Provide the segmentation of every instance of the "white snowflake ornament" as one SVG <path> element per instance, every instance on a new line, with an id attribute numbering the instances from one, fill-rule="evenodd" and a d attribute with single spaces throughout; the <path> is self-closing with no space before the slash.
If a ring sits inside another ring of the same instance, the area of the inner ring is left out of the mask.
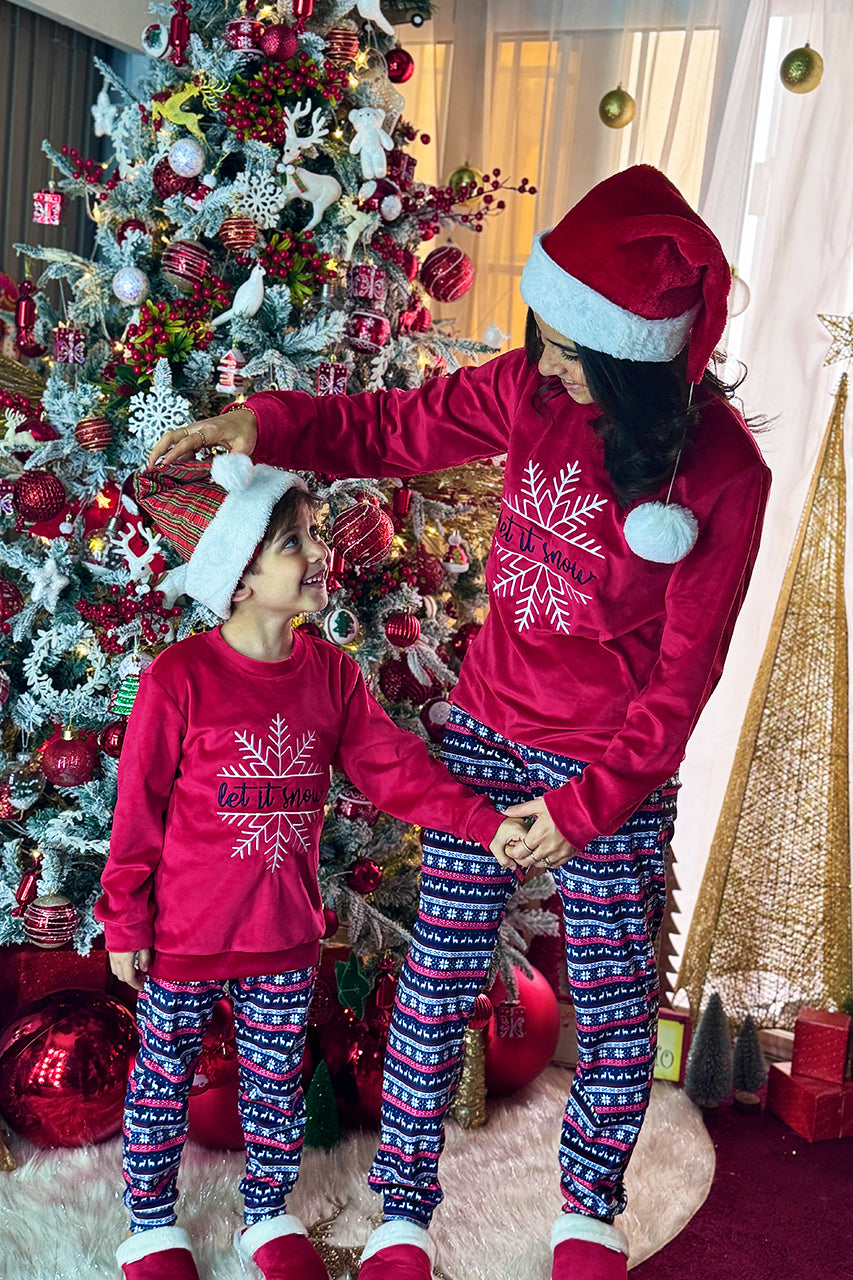
<path id="1" fill-rule="evenodd" d="M 30 595 L 30 603 L 42 605 L 48 612 L 52 613 L 56 611 L 59 595 L 69 581 L 68 577 L 61 573 L 56 561 L 49 556 L 40 570 L 29 574 L 33 583 Z"/>
<path id="2" fill-rule="evenodd" d="M 236 197 L 236 202 L 243 215 L 248 216 L 259 228 L 270 229 L 278 225 L 280 211 L 286 206 L 288 197 L 284 188 L 271 173 L 253 172 L 243 170 L 230 186 Z"/>
<path id="3" fill-rule="evenodd" d="M 688 509 L 677 504 L 650 502 L 641 504 L 633 509 L 625 519 L 623 531 L 626 542 L 631 551 L 641 558 L 656 563 L 673 564 L 684 558 L 692 549 L 698 537 L 698 523 L 694 514 Z"/>
<path id="4" fill-rule="evenodd" d="M 189 401 L 173 392 L 171 373 L 168 361 L 164 356 L 157 361 L 150 391 L 133 396 L 129 402 L 128 431 L 139 439 L 147 452 L 165 431 L 178 429 L 189 424 L 195 418 Z"/>
<path id="5" fill-rule="evenodd" d="M 118 106 L 111 102 L 107 88 L 103 86 L 100 91 L 95 103 L 91 108 L 91 113 L 93 118 L 95 135 L 99 137 L 111 135 L 114 128 L 119 111 Z"/>

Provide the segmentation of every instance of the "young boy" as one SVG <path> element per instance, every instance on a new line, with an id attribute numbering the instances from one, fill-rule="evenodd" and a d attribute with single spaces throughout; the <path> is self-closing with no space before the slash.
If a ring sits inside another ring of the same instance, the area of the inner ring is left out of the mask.
<path id="1" fill-rule="evenodd" d="M 329 551 L 319 535 L 314 504 L 300 477 L 230 454 L 215 458 L 210 472 L 198 462 L 137 479 L 137 500 L 187 560 L 169 575 L 168 588 L 192 595 L 225 619 L 218 629 L 189 637 L 162 652 L 141 678 L 121 755 L 117 808 L 96 917 L 103 922 L 112 971 L 138 990 L 139 1053 L 130 1080 L 125 1112 L 125 1201 L 131 1213 L 131 1233 L 116 1253 L 126 1280 L 199 1280 L 188 1237 L 175 1223 L 176 1181 L 187 1128 L 188 1096 L 205 1029 L 226 986 L 233 1001 L 240 1070 L 240 1114 L 246 1143 L 245 1228 L 234 1236 L 242 1259 L 253 1259 L 266 1280 L 328 1280 L 301 1221 L 285 1212 L 286 1198 L 296 1181 L 305 1122 L 300 1079 L 307 1016 L 324 922 L 318 882 L 318 845 L 331 764 L 341 768 L 374 803 L 403 820 L 436 826 L 486 847 L 505 865 L 515 865 L 508 849 L 527 829 L 454 780 L 416 737 L 398 729 L 369 694 L 356 663 L 333 645 L 290 628 L 294 617 L 326 606 Z"/>

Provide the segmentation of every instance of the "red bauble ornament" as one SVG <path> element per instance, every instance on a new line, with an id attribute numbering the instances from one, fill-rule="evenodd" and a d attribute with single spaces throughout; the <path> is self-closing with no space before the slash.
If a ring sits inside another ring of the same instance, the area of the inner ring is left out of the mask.
<path id="1" fill-rule="evenodd" d="M 324 929 L 322 936 L 325 939 L 332 937 L 336 934 L 340 926 L 340 922 L 336 912 L 330 908 L 323 908 Z"/>
<path id="2" fill-rule="evenodd" d="M 345 786 L 338 795 L 334 805 L 334 812 L 337 817 L 349 820 L 361 820 L 371 827 L 375 825 L 379 816 L 379 811 L 373 803 L 356 788 L 352 786 Z"/>
<path id="3" fill-rule="evenodd" d="M 421 266 L 420 277 L 423 287 L 430 296 L 441 302 L 451 302 L 464 295 L 471 287 L 474 277 L 474 265 L 466 253 L 454 245 L 447 244 L 433 250 L 427 257 Z"/>
<path id="4" fill-rule="evenodd" d="M 176 174 L 169 164 L 168 156 L 164 156 L 156 163 L 152 172 L 152 179 L 155 189 L 160 197 L 164 199 L 176 194 L 189 194 L 195 189 L 197 178 L 186 178 Z"/>
<path id="5" fill-rule="evenodd" d="M 74 1147 L 109 1139 L 120 1130 L 129 1064 L 138 1042 L 133 1018 L 123 1005 L 100 991 L 69 990 L 47 995 L 24 1007 L 0 1035 L 0 1110 L 14 1131 L 40 1147 Z"/>
<path id="6" fill-rule="evenodd" d="M 14 508 L 21 519 L 28 522 L 37 522 L 51 519 L 62 510 L 66 500 L 65 490 L 57 476 L 46 470 L 34 469 L 24 472 L 15 482 L 13 492 Z"/>
<path id="7" fill-rule="evenodd" d="M 493 1005 L 488 995 L 481 993 L 475 999 L 471 1017 L 470 1017 L 468 1025 L 471 1030 L 478 1030 L 486 1027 L 493 1014 Z"/>
<path id="8" fill-rule="evenodd" d="M 75 732 L 66 728 L 62 733 L 49 740 L 42 751 L 41 766 L 47 780 L 56 786 L 69 787 L 81 785 L 92 779 L 97 759 L 96 750 L 88 739 L 76 736 Z"/>
<path id="9" fill-rule="evenodd" d="M 21 611 L 24 605 L 23 597 L 15 584 L 5 578 L 0 577 L 0 623 L 4 623 Z"/>
<path id="10" fill-rule="evenodd" d="M 23 910 L 23 928 L 28 941 L 40 949 L 51 950 L 64 946 L 71 941 L 80 923 L 80 914 L 71 902 L 65 896 L 52 894 L 34 898 Z"/>
<path id="11" fill-rule="evenodd" d="M 392 658 L 383 663 L 379 670 L 378 678 L 380 690 L 388 700 L 394 702 L 407 699 L 420 704 L 438 689 L 438 683 L 432 673 L 428 673 L 430 682 L 426 686 L 413 673 L 404 658 Z"/>
<path id="12" fill-rule="evenodd" d="M 407 648 L 416 643 L 420 636 L 420 624 L 418 620 L 413 614 L 401 611 L 396 611 L 388 615 L 384 625 L 384 634 L 389 643 L 399 648 Z"/>
<path id="13" fill-rule="evenodd" d="M 434 595 L 442 588 L 445 578 L 445 572 L 441 562 L 438 558 L 427 551 L 423 546 L 419 545 L 415 553 L 413 567 L 415 574 L 415 587 L 421 595 Z"/>
<path id="14" fill-rule="evenodd" d="M 98 736 L 98 743 L 104 754 L 114 759 L 119 759 L 127 726 L 127 721 L 123 719 L 113 722 L 102 729 Z"/>
<path id="15" fill-rule="evenodd" d="M 359 39 L 357 30 L 349 27 L 331 28 L 325 35 L 326 49 L 326 57 L 336 65 L 341 66 L 353 61 L 359 52 Z"/>
<path id="16" fill-rule="evenodd" d="M 346 879 L 349 886 L 355 891 L 363 896 L 373 892 L 381 882 L 382 876 L 381 868 L 372 859 L 362 858 L 355 862 L 347 874 Z"/>
<path id="17" fill-rule="evenodd" d="M 391 82 L 397 84 L 404 83 L 409 80 L 413 73 L 415 64 L 412 55 L 402 47 L 396 47 L 385 54 L 385 60 L 388 76 Z"/>
<path id="18" fill-rule="evenodd" d="M 254 245 L 258 234 L 256 225 L 249 217 L 242 215 L 234 215 L 224 220 L 219 231 L 219 238 L 223 246 L 238 253 L 245 253 Z"/>
<path id="19" fill-rule="evenodd" d="M 473 621 L 464 624 L 453 632 L 448 642 L 449 647 L 458 660 L 462 660 L 479 633 L 482 629 L 482 623 Z"/>
<path id="20" fill-rule="evenodd" d="M 263 32 L 263 25 L 255 20 L 247 18 L 241 18 L 227 22 L 224 33 L 225 40 L 231 50 L 246 52 L 257 52 L 259 47 L 258 43 Z"/>
<path id="21" fill-rule="evenodd" d="M 546 978 L 535 969 L 530 979 L 517 967 L 514 975 L 518 986 L 518 999 L 511 1002 L 502 980 L 498 977 L 488 993 L 495 1010 L 486 1031 L 485 1050 L 487 1092 L 491 1094 L 507 1094 L 531 1082 L 552 1060 L 557 1044 L 560 1028 L 560 1015 L 556 996 Z"/>
<path id="22" fill-rule="evenodd" d="M 80 420 L 75 427 L 75 437 L 78 443 L 83 449 L 93 452 L 102 452 L 112 443 L 112 427 L 107 419 L 97 414 Z"/>
<path id="23" fill-rule="evenodd" d="M 390 324 L 387 317 L 383 313 L 368 307 L 359 307 L 352 311 L 346 320 L 345 331 L 352 346 L 358 350 L 374 354 L 380 351 L 390 340 L 391 335 Z"/>
<path id="24" fill-rule="evenodd" d="M 261 51 L 272 61 L 278 63 L 286 62 L 296 54 L 298 45 L 296 32 L 284 23 L 275 23 L 265 28 L 257 41 Z"/>
<path id="25" fill-rule="evenodd" d="M 379 564 L 387 557 L 393 543 L 394 529 L 391 517 L 377 505 L 371 502 L 361 502 L 341 512 L 335 519 L 331 533 L 332 545 L 349 563 L 358 569 L 367 569 Z"/>
<path id="26" fill-rule="evenodd" d="M 431 741 L 438 744 L 442 741 L 448 719 L 452 710 L 452 705 L 445 696 L 441 695 L 428 700 L 420 710 L 419 717 Z"/>
<path id="27" fill-rule="evenodd" d="M 164 277 L 181 291 L 187 293 L 191 292 L 194 286 L 203 282 L 211 267 L 212 257 L 209 251 L 198 244 L 190 241 L 176 240 L 168 245 L 163 252 L 161 262 L 161 270 Z"/>
<path id="28" fill-rule="evenodd" d="M 203 1037 L 201 1054 L 195 1068 L 189 1103 L 189 1137 L 205 1148 L 217 1150 L 243 1150 L 245 1143 L 238 1112 L 238 1065 L 232 1006 L 227 999 L 221 999 L 214 1007 L 212 1020 Z"/>
<path id="29" fill-rule="evenodd" d="M 137 218 L 130 218 L 122 222 L 116 230 L 116 240 L 119 245 L 122 245 L 128 234 L 133 231 L 137 231 L 147 233 L 148 229 L 145 223 L 141 220 Z"/>

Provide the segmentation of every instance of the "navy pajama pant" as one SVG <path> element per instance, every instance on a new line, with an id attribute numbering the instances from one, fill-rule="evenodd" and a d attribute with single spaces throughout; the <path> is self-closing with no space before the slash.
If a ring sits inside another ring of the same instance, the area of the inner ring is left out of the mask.
<path id="1" fill-rule="evenodd" d="M 654 947 L 665 899 L 665 861 L 674 821 L 677 783 L 674 779 L 652 794 L 614 836 L 597 839 L 553 874 L 563 905 L 569 985 L 576 1014 L 579 1059 L 563 1121 L 559 1155 L 565 1210 L 611 1221 L 625 1206 L 623 1175 L 637 1139 L 650 1095 L 656 1048 L 659 988 Z M 500 925 L 519 878 L 480 846 L 440 832 L 424 832 L 420 904 L 411 947 L 398 984 L 385 1064 L 381 1143 L 368 1180 L 383 1197 L 385 1219 L 406 1218 L 427 1226 L 442 1196 L 437 1167 L 444 1141 L 444 1120 L 461 1072 L 464 1035 L 476 996 L 484 989 Z M 502 809 L 551 791 L 583 771 L 583 763 L 511 742 L 455 707 L 443 738 L 442 758 L 451 772 Z"/>
<path id="2" fill-rule="evenodd" d="M 129 1082 L 124 1119 L 124 1151 L 125 1203 L 131 1211 L 131 1232 L 171 1225 L 176 1221 L 177 1176 L 188 1129 L 188 1103 L 195 1067 L 201 1054 L 203 1034 L 211 1020 L 215 1004 L 227 993 L 233 1000 L 239 1071 L 239 1112 L 246 1144 L 246 1170 L 240 1188 L 244 1203 L 247 1226 L 285 1212 L 285 1201 L 297 1178 L 304 1131 L 304 1106 L 301 1077 L 308 1010 L 316 971 L 311 967 L 284 974 L 215 981 L 166 981 L 148 977 L 136 1007 L 141 1044 Z"/>

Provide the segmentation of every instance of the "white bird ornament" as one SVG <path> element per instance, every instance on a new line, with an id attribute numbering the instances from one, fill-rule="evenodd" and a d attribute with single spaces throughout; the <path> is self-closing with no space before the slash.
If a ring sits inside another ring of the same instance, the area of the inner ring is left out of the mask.
<path id="1" fill-rule="evenodd" d="M 360 16 L 366 21 L 374 23 L 389 36 L 395 34 L 394 28 L 381 11 L 380 0 L 357 0 L 356 6 Z"/>
<path id="2" fill-rule="evenodd" d="M 256 263 L 249 276 L 238 288 L 232 301 L 231 307 L 216 317 L 211 322 L 212 329 L 228 321 L 237 318 L 251 318 L 259 311 L 264 299 L 264 283 L 265 269 L 262 264 Z"/>

